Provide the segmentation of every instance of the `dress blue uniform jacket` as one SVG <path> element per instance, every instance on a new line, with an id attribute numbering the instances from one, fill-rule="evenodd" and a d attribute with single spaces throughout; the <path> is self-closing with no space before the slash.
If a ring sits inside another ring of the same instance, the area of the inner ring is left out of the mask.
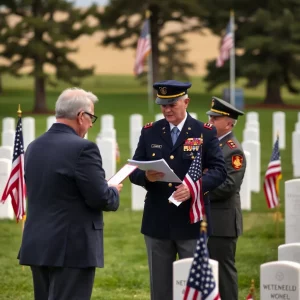
<path id="1" fill-rule="evenodd" d="M 116 211 L 119 205 L 119 198 L 118 191 L 112 187 L 108 187 L 105 178 L 105 173 L 102 167 L 102 160 L 97 145 L 78 136 L 72 128 L 64 124 L 56 123 L 44 134 L 29 145 L 25 154 L 25 178 L 28 198 L 27 215 L 19 256 L 20 264 L 25 265 L 84 268 L 89 267 L 103 267 L 103 216 L 102 211 Z"/>
<path id="2" fill-rule="evenodd" d="M 151 127 L 146 126 L 142 129 L 141 134 L 137 148 L 133 157 L 134 160 L 146 161 L 164 158 L 170 167 L 176 173 L 179 178 L 183 180 L 197 152 L 195 151 L 183 151 L 184 142 L 189 138 L 199 138 L 203 133 L 202 162 L 203 169 L 208 168 L 208 172 L 203 177 L 202 185 L 204 193 L 208 192 L 219 186 L 226 178 L 226 169 L 223 157 L 216 134 L 216 129 L 212 126 L 205 127 L 204 123 L 192 118 L 189 114 L 174 147 L 172 143 L 169 123 L 164 119 L 154 122 Z M 189 216 L 189 212 L 191 200 L 186 201 L 179 205 L 178 207 L 168 201 L 169 196 L 175 191 L 175 184 L 163 182 L 149 182 L 145 176 L 145 171 L 137 169 L 130 175 L 130 181 L 135 184 L 142 186 L 147 190 L 145 201 L 141 232 L 144 234 L 154 238 L 169 239 L 194 239 L 199 236 L 200 228 L 199 222 L 194 224 L 190 224 Z M 209 206 L 207 202 L 206 205 L 208 223 L 210 223 L 209 216 Z"/>

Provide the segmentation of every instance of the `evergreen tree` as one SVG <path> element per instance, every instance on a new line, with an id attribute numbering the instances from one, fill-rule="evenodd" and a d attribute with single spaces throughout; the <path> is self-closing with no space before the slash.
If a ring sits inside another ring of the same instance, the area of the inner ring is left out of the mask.
<path id="1" fill-rule="evenodd" d="M 183 33 L 199 30 L 199 25 L 191 22 L 187 22 L 189 17 L 196 15 L 200 8 L 194 0 L 185 1 L 181 0 L 148 0 L 144 1 L 136 0 L 129 1 L 125 0 L 111 0 L 104 12 L 99 15 L 101 23 L 101 29 L 105 31 L 105 36 L 102 42 L 103 45 L 112 45 L 120 49 L 129 48 L 136 48 L 137 43 L 145 16 L 146 9 L 150 11 L 150 22 L 152 45 L 153 81 L 156 81 L 162 78 L 171 78 L 175 77 L 182 78 L 187 78 L 186 72 L 188 68 L 192 68 L 193 64 L 186 62 L 186 57 L 187 49 L 181 48 L 185 41 L 183 37 Z M 181 24 L 180 29 L 172 32 L 163 33 L 164 26 L 169 20 Z"/>
<path id="2" fill-rule="evenodd" d="M 0 0 L 2 24 L 4 24 L 0 32 L 0 55 L 8 60 L 9 64 L 6 66 L 1 66 L 1 72 L 8 72 L 16 76 L 20 76 L 20 70 L 24 71 L 24 67 L 30 67 L 31 71 L 26 73 L 34 77 L 34 86 L 35 98 L 33 112 L 38 113 L 47 112 L 45 87 L 47 82 L 51 84 L 56 84 L 57 80 L 61 80 L 77 86 L 81 77 L 94 73 L 92 68 L 79 68 L 77 64 L 67 57 L 78 50 L 68 44 L 84 34 L 91 34 L 96 30 L 96 26 L 91 26 L 87 20 L 88 17 L 96 13 L 96 6 L 92 6 L 85 10 L 75 9 L 73 3 L 65 0 Z M 55 79 L 45 72 L 45 66 L 51 66 L 55 71 Z M 13 22 L 8 21 L 14 16 Z"/>
<path id="3" fill-rule="evenodd" d="M 235 37 L 235 41 L 237 53 L 236 60 L 236 78 L 243 77 L 247 79 L 246 87 L 255 87 L 265 82 L 266 88 L 264 100 L 264 104 L 282 104 L 283 100 L 281 94 L 282 87 L 286 87 L 290 93 L 299 93 L 299 89 L 294 86 L 294 82 L 300 78 L 300 62 L 299 58 L 300 50 L 300 0 L 274 0 L 265 2 L 257 1 L 243 0 L 234 2 L 234 7 L 232 6 L 233 1 L 223 0 L 214 1 L 206 0 L 199 0 L 199 4 L 205 9 L 199 17 L 204 23 L 209 28 L 215 33 L 221 35 L 222 31 L 226 26 L 229 20 L 229 13 L 230 9 L 234 8 L 236 25 Z M 208 73 L 206 77 L 209 89 L 213 88 L 218 85 L 229 80 L 229 62 L 227 62 L 223 68 L 215 68 L 215 60 L 208 62 L 207 67 Z M 208 11 L 214 11 L 214 14 L 209 14 Z"/>

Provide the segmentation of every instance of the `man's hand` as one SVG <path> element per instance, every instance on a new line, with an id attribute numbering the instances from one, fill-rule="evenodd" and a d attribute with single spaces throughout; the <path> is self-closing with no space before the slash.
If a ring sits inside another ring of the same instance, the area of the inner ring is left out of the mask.
<path id="1" fill-rule="evenodd" d="M 114 187 L 118 190 L 119 194 L 120 193 L 123 187 L 123 184 L 121 183 L 117 185 L 111 184 L 113 185 L 108 185 Z"/>
<path id="2" fill-rule="evenodd" d="M 173 195 L 173 198 L 178 201 L 181 202 L 183 202 L 191 198 L 191 195 L 189 190 L 187 186 L 183 184 L 179 184 L 181 185 L 175 186 L 176 190 Z"/>
<path id="3" fill-rule="evenodd" d="M 151 170 L 147 170 L 145 173 L 145 175 L 148 181 L 153 182 L 158 181 L 163 178 L 164 174 L 165 175 L 164 173 Z"/>

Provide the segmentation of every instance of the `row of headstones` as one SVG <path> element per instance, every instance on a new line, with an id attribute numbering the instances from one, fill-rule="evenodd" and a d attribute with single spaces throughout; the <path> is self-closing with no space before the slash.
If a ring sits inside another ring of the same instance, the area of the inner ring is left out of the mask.
<path id="1" fill-rule="evenodd" d="M 96 142 L 101 152 L 103 160 L 103 166 L 106 171 L 106 177 L 109 178 L 116 172 L 116 133 L 113 122 L 113 116 L 109 115 L 103 115 L 101 119 L 101 130 L 97 137 Z M 3 192 L 11 171 L 13 152 L 13 148 L 15 136 L 15 119 L 10 117 L 2 119 L 2 128 L 0 152 L 0 196 Z M 30 142 L 35 139 L 35 119 L 31 117 L 22 118 L 24 145 L 25 150 Z M 5 203 L 0 205 L 0 219 L 8 218 L 13 220 L 14 216 L 10 196 Z M 53 116 L 48 116 L 47 121 L 46 130 L 48 130 L 57 119 Z M 85 138 L 87 138 L 86 134 Z"/>
<path id="2" fill-rule="evenodd" d="M 247 161 L 247 167 L 245 176 L 241 190 L 241 199 L 242 209 L 247 210 L 251 210 L 251 191 L 256 192 L 260 191 L 260 141 L 248 140 L 242 143 L 245 153 Z M 116 171 L 116 131 L 114 128 L 114 117 L 111 115 L 103 115 L 101 118 L 101 132 L 97 135 L 96 143 L 100 149 L 103 160 L 103 164 L 108 180 Z M 2 156 L 6 158 L 12 157 L 12 148 L 8 149 L 8 147 L 12 147 L 14 138 L 14 133 L 13 128 L 15 127 L 14 118 L 4 118 L 2 126 L 3 130 L 2 137 L 9 136 L 11 137 L 3 140 L 9 140 L 9 143 L 2 142 L 2 144 L 11 145 L 0 148 L 0 158 L 1 158 L 1 151 L 7 153 Z M 131 156 L 133 154 L 137 144 L 141 129 L 143 125 L 143 119 L 141 115 L 135 114 L 130 116 L 130 142 Z M 259 126 L 258 113 L 254 112 L 249 112 L 246 116 L 246 121 L 245 132 L 245 137 L 251 138 L 251 132 L 255 131 L 259 132 Z M 34 139 L 35 133 L 34 118 L 26 117 L 22 119 L 24 140 L 28 141 L 26 145 Z M 137 186 L 132 186 L 132 210 L 139 210 L 143 208 L 142 196 L 146 193 L 143 189 Z M 273 113 L 273 121 L 276 120 L 275 124 L 285 124 L 284 120 L 285 116 L 282 112 Z M 55 121 L 55 117 L 51 116 L 47 118 L 47 128 L 48 130 Z M 155 121 L 163 118 L 163 114 L 156 114 Z M 197 113 L 190 113 L 192 117 L 197 118 Z M 281 130 L 284 126 L 280 126 Z M 7 131 L 7 135 L 3 134 Z"/>

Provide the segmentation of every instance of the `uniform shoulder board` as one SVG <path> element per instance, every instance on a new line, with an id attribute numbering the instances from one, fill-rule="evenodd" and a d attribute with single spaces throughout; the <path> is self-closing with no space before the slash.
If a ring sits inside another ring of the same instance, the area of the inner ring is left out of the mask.
<path id="1" fill-rule="evenodd" d="M 145 125 L 144 124 L 144 128 L 149 128 L 153 126 L 153 122 L 150 122 Z"/>
<path id="2" fill-rule="evenodd" d="M 231 140 L 228 140 L 227 143 L 230 148 L 233 149 L 237 147 L 235 143 Z"/>
<path id="3" fill-rule="evenodd" d="M 206 128 L 210 130 L 212 130 L 213 126 L 211 123 L 204 123 L 204 128 Z"/>

